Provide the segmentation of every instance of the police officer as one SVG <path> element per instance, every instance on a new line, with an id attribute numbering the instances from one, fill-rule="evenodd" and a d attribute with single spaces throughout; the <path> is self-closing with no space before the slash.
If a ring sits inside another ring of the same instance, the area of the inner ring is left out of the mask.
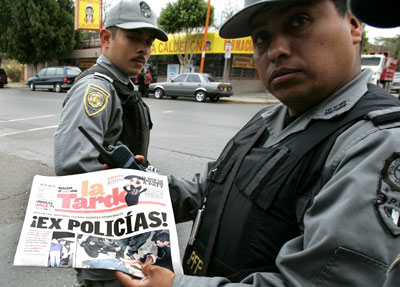
<path id="1" fill-rule="evenodd" d="M 139 74 L 150 57 L 152 44 L 155 38 L 166 41 L 168 38 L 164 31 L 156 27 L 156 16 L 149 6 L 145 1 L 133 0 L 122 0 L 112 6 L 106 15 L 105 28 L 100 33 L 100 37 L 103 44 L 103 50 L 95 65 L 83 73 L 68 93 L 65 99 L 59 125 L 54 138 L 54 162 L 57 175 L 63 175 L 94 171 L 102 169 L 102 163 L 99 159 L 99 154 L 78 129 L 79 125 L 83 126 L 95 140 L 106 147 L 110 145 L 115 145 L 117 141 L 121 141 L 130 148 L 133 153 L 146 156 L 148 150 L 150 129 L 152 125 L 148 106 L 143 102 L 139 92 L 135 90 L 128 77 Z"/>
<path id="2" fill-rule="evenodd" d="M 175 274 L 157 266 L 146 266 L 142 271 L 149 276 L 143 280 L 137 280 L 117 271 L 117 277 L 128 287 L 246 286 L 379 286 L 383 284 L 387 268 L 395 258 L 392 250 L 399 250 L 400 219 L 399 215 L 400 191 L 400 104 L 397 99 L 376 86 L 367 83 L 372 73 L 369 69 L 361 71 L 360 55 L 362 36 L 362 24 L 348 10 L 348 3 L 344 0 L 247 0 L 244 8 L 230 18 L 221 28 L 220 35 L 228 39 L 252 36 L 255 62 L 262 83 L 282 103 L 261 110 L 229 142 L 217 160 L 208 164 L 206 172 L 190 181 L 169 177 L 171 195 L 176 221 L 195 220 L 183 261 L 185 275 Z"/>
<path id="3" fill-rule="evenodd" d="M 101 170 L 104 164 L 99 157 L 99 153 L 77 128 L 82 125 L 96 141 L 106 147 L 120 141 L 129 147 L 134 154 L 147 155 L 150 130 L 152 124 L 148 107 L 142 100 L 139 92 L 135 90 L 128 77 L 139 74 L 147 62 L 150 56 L 152 43 L 156 38 L 162 41 L 168 41 L 167 33 L 157 27 L 157 19 L 155 13 L 144 0 L 122 0 L 114 1 L 107 14 L 104 27 L 99 34 L 103 45 L 102 55 L 97 59 L 96 65 L 84 72 L 68 93 L 65 99 L 59 125 L 54 138 L 54 162 L 56 175 L 66 175 Z M 78 275 L 76 286 L 120 286 L 112 271 L 88 270 L 81 270 Z"/>

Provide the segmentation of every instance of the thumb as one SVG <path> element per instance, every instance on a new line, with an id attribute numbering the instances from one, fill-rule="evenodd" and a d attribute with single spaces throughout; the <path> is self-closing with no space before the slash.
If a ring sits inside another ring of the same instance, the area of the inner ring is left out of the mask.
<path id="1" fill-rule="evenodd" d="M 136 155 L 135 157 L 136 161 L 137 161 L 141 164 L 143 164 L 145 160 L 145 157 L 142 155 Z"/>

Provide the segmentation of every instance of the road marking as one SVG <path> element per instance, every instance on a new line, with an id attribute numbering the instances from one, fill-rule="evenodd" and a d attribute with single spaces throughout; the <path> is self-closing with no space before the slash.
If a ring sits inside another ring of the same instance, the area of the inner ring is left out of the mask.
<path id="1" fill-rule="evenodd" d="M 164 111 L 161 113 L 173 113 L 173 111 Z"/>
<path id="2" fill-rule="evenodd" d="M 35 117 L 23 118 L 18 119 L 4 120 L 0 120 L 0 123 L 6 123 L 10 122 L 23 121 L 35 119 L 49 118 L 50 117 L 59 116 L 56 114 L 52 115 L 48 115 Z"/>
<path id="3" fill-rule="evenodd" d="M 31 132 L 43 130 L 48 129 L 57 128 L 57 125 L 53 126 L 50 126 L 38 128 L 31 129 L 22 131 L 12 132 L 4 134 L 0 134 L 0 137 L 2 137 L 6 136 L 19 134 Z"/>

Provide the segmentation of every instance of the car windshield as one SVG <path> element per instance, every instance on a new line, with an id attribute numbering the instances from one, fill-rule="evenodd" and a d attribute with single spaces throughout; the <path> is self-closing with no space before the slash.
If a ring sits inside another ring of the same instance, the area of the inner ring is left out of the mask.
<path id="1" fill-rule="evenodd" d="M 80 74 L 81 72 L 81 70 L 77 68 L 68 68 L 66 69 L 67 71 L 67 75 L 72 76 L 76 76 Z"/>
<path id="2" fill-rule="evenodd" d="M 217 80 L 212 76 L 208 74 L 205 74 L 203 75 L 206 82 L 217 82 Z"/>
<path id="3" fill-rule="evenodd" d="M 364 66 L 378 66 L 380 64 L 381 58 L 379 57 L 362 57 L 361 61 L 361 65 Z"/>

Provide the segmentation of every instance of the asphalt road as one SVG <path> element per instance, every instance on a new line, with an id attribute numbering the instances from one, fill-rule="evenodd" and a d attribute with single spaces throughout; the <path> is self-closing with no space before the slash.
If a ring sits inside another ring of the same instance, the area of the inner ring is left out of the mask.
<path id="1" fill-rule="evenodd" d="M 54 175 L 53 166 L 53 135 L 57 126 L 65 93 L 60 94 L 44 91 L 31 91 L 6 87 L 0 90 L 0 162 L 3 166 L 0 176 L 0 287 L 28 286 L 33 287 L 72 286 L 75 276 L 74 269 L 22 267 L 13 266 L 14 256 L 20 233 L 31 186 L 33 175 Z M 224 102 L 214 103 L 200 103 L 190 100 L 178 100 L 145 98 L 146 103 L 151 107 L 153 126 L 149 154 L 149 161 L 163 174 L 173 174 L 180 177 L 190 178 L 197 172 L 202 172 L 207 161 L 214 160 L 227 142 L 243 124 L 263 106 Z M 182 251 L 190 229 L 190 223 L 178 224 L 178 235 Z"/>

